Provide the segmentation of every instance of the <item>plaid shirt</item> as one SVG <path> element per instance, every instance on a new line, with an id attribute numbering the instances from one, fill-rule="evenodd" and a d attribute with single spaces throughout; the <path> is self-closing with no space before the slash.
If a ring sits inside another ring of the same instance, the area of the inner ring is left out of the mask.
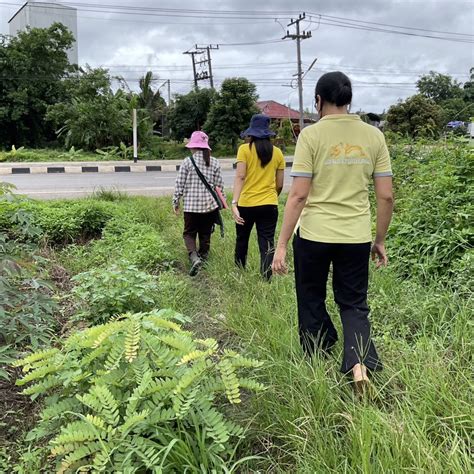
<path id="1" fill-rule="evenodd" d="M 175 185 L 175 190 L 173 198 L 173 207 L 178 208 L 181 197 L 184 197 L 184 212 L 203 213 L 211 212 L 218 208 L 218 205 L 201 180 L 195 170 L 190 158 L 186 158 L 182 164 L 179 170 Z M 202 152 L 198 150 L 193 156 L 196 164 L 208 182 L 211 187 L 219 186 L 222 190 L 224 185 L 219 163 L 217 159 L 211 157 L 209 167 L 206 167 Z"/>

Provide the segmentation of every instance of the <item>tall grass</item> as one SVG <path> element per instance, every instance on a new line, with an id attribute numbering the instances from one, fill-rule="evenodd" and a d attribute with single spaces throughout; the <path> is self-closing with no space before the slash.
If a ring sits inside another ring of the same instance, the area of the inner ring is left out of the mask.
<path id="1" fill-rule="evenodd" d="M 259 277 L 256 238 L 251 243 L 249 268 L 245 271 L 235 268 L 233 260 L 234 229 L 228 214 L 225 218 L 227 233 L 223 241 L 217 234 L 213 237 L 211 259 L 196 279 L 180 274 L 187 287 L 186 297 L 180 297 L 176 308 L 192 316 L 202 334 L 219 334 L 230 343 L 266 362 L 261 376 L 268 389 L 237 415 L 250 426 L 243 454 L 263 454 L 263 460 L 255 461 L 249 468 L 251 472 L 344 473 L 379 473 L 401 472 L 462 473 L 471 471 L 473 414 L 472 369 L 473 350 L 472 301 L 438 285 L 400 279 L 390 268 L 371 272 L 370 301 L 374 337 L 386 369 L 374 377 L 375 395 L 373 399 L 360 400 L 354 395 L 349 378 L 339 372 L 342 347 L 340 342 L 332 357 L 307 360 L 302 354 L 297 337 L 296 306 L 293 276 L 275 277 L 269 285 Z M 169 200 L 154 201 L 152 213 L 145 199 L 140 199 L 141 212 L 147 222 L 160 228 L 164 239 L 175 244 L 177 256 L 185 266 L 186 257 L 181 238 L 181 224 L 168 210 Z M 339 317 L 334 303 L 329 300 L 329 309 L 340 331 Z"/>

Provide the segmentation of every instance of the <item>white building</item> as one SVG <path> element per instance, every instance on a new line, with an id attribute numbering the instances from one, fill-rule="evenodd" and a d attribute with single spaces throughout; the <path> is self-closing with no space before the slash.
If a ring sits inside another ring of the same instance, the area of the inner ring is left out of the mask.
<path id="1" fill-rule="evenodd" d="M 69 60 L 71 64 L 78 64 L 77 27 L 77 9 L 57 3 L 53 0 L 48 2 L 36 1 L 27 1 L 13 16 L 9 21 L 9 27 L 10 35 L 14 36 L 20 31 L 24 31 L 28 26 L 32 28 L 47 28 L 56 22 L 61 23 L 69 29 L 76 40 L 68 53 Z"/>

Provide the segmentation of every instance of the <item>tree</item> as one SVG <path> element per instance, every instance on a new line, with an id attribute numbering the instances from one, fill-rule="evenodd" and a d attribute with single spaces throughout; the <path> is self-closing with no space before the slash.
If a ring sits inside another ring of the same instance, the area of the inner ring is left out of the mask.
<path id="1" fill-rule="evenodd" d="M 74 69 L 68 62 L 67 51 L 73 43 L 74 37 L 65 26 L 59 23 L 55 23 L 48 28 L 43 29 L 35 28 L 21 32 L 14 39 L 0 34 L 0 146 L 23 145 L 38 146 L 55 139 L 54 129 L 44 119 L 48 106 L 61 101 L 65 94 L 63 79 Z"/>
<path id="2" fill-rule="evenodd" d="M 470 69 L 470 77 L 469 81 L 465 82 L 463 87 L 464 91 L 464 100 L 469 103 L 474 103 L 474 67 Z"/>
<path id="3" fill-rule="evenodd" d="M 87 69 L 65 81 L 65 86 L 69 99 L 49 107 L 46 119 L 56 127 L 59 139 L 63 141 L 67 148 L 73 146 L 93 150 L 107 146 L 118 145 L 121 141 L 129 144 L 132 132 L 131 110 L 134 105 L 129 96 L 123 89 L 118 89 L 115 93 L 112 89 L 110 77 L 105 69 Z M 141 142 L 145 141 L 147 126 L 141 136 Z M 142 127 L 146 121 L 147 117 L 141 120 Z"/>
<path id="4" fill-rule="evenodd" d="M 207 120 L 204 127 L 214 142 L 230 143 L 236 149 L 238 137 L 243 130 L 248 127 L 249 121 L 253 114 L 258 113 L 258 109 L 256 103 L 258 96 L 256 92 L 256 86 L 245 78 L 230 78 L 223 81 L 220 92 L 218 93 L 209 113 Z"/>
<path id="5" fill-rule="evenodd" d="M 430 73 L 421 77 L 417 82 L 417 87 L 421 95 L 433 100 L 434 102 L 438 104 L 445 100 L 462 97 L 463 93 L 461 86 L 461 84 L 450 76 L 430 71 Z"/>
<path id="6" fill-rule="evenodd" d="M 163 115 L 166 107 L 166 103 L 158 90 L 154 91 L 152 88 L 153 78 L 153 73 L 149 70 L 139 81 L 140 92 L 138 95 L 138 106 L 147 112 L 153 125 L 153 128 L 161 129 Z"/>
<path id="7" fill-rule="evenodd" d="M 408 98 L 404 101 L 390 107 L 387 116 L 387 128 L 395 132 L 413 137 L 434 137 L 439 133 L 442 123 L 442 109 L 431 100 L 420 94 L 418 94 Z"/>
<path id="8" fill-rule="evenodd" d="M 172 130 L 172 136 L 178 141 L 190 136 L 193 131 L 201 129 L 206 121 L 213 100 L 215 96 L 215 92 L 211 89 L 200 89 L 196 88 L 187 94 L 183 95 L 176 95 L 173 108 L 170 110 L 169 123 Z"/>
<path id="9" fill-rule="evenodd" d="M 469 102 L 465 100 L 461 97 L 457 98 L 454 98 L 443 101 L 440 105 L 442 109 L 442 122 L 445 126 L 449 121 L 461 121 L 466 122 L 470 120 L 470 117 L 474 116 L 474 101 Z"/>

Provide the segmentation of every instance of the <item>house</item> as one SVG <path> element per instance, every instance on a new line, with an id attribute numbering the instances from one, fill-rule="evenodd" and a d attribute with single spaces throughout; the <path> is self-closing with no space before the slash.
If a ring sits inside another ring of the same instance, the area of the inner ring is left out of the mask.
<path id="1" fill-rule="evenodd" d="M 28 1 L 24 3 L 8 22 L 9 24 L 9 32 L 11 36 L 15 36 L 19 31 L 25 31 L 28 27 L 35 28 L 47 28 L 56 22 L 61 23 L 68 28 L 76 40 L 68 51 L 68 56 L 70 64 L 78 64 L 77 27 L 77 9 L 72 7 L 57 3 L 53 0 L 48 2 L 36 1 Z"/>
<path id="2" fill-rule="evenodd" d="M 278 123 L 277 127 L 281 125 L 285 120 L 289 120 L 292 124 L 294 132 L 297 136 L 299 133 L 299 112 L 291 108 L 272 100 L 265 101 L 258 101 L 256 105 L 262 113 L 270 117 L 273 124 Z M 309 114 L 305 114 L 304 121 L 305 125 L 313 123 L 317 121 L 314 117 Z"/>

